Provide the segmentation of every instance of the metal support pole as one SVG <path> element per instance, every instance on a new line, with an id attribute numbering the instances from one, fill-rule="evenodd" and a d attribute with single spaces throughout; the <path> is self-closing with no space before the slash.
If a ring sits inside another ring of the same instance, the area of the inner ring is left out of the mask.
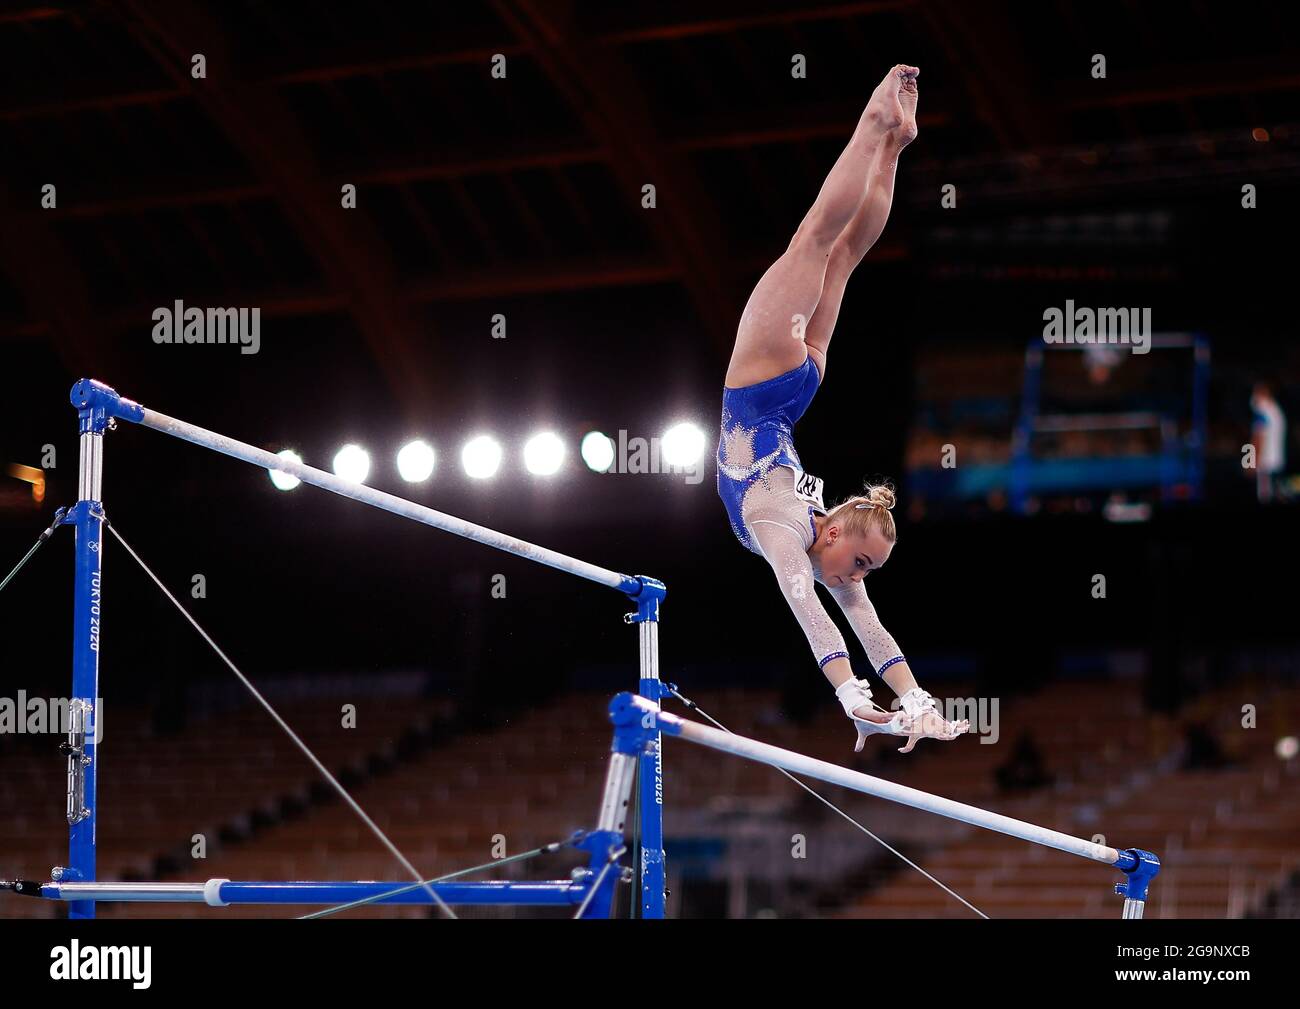
<path id="1" fill-rule="evenodd" d="M 98 679 L 102 613 L 102 556 L 103 534 L 102 481 L 103 433 L 112 420 L 104 411 L 87 408 L 80 411 L 80 448 L 78 501 L 64 520 L 75 528 L 75 566 L 72 695 L 70 699 L 68 737 L 60 748 L 67 761 L 67 819 L 69 827 L 69 865 L 54 868 L 51 876 L 71 883 L 96 879 Z M 68 908 L 70 918 L 95 918 L 95 901 L 89 899 L 73 901 Z"/>
<path id="2" fill-rule="evenodd" d="M 663 771 L 661 741 L 658 732 L 654 730 L 639 753 L 639 796 L 641 856 L 639 869 L 641 917 L 659 919 L 665 917 L 666 884 L 666 863 L 663 841 Z M 659 604 L 666 592 L 662 583 L 642 576 L 643 590 L 634 598 L 638 605 L 638 612 L 627 615 L 626 620 L 639 624 L 640 662 L 640 695 L 657 705 L 667 692 L 660 679 L 658 642 Z"/>
<path id="3" fill-rule="evenodd" d="M 96 900 L 118 902 L 165 903 L 204 903 L 213 907 L 246 904 L 334 905 L 371 898 L 376 905 L 429 905 L 433 902 L 422 887 L 390 881 L 339 882 L 335 881 L 232 881 L 224 878 L 194 883 L 51 883 L 41 886 L 43 898 L 68 901 L 70 909 Z M 581 904 L 591 890 L 591 883 L 566 880 L 545 881 L 495 881 L 429 884 L 445 903 L 457 905 L 574 907 Z"/>

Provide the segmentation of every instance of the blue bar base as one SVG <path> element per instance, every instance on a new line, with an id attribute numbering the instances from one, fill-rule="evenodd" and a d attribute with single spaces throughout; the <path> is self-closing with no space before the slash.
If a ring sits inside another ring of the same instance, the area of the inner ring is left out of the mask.
<path id="1" fill-rule="evenodd" d="M 137 403 L 122 397 L 113 389 L 107 385 L 92 379 L 80 379 L 70 390 L 70 402 L 79 412 L 81 433 L 104 433 L 113 419 L 121 418 L 138 424 L 144 415 L 144 409 Z"/>
<path id="2" fill-rule="evenodd" d="M 1158 855 L 1146 850 L 1133 848 L 1122 850 L 1120 861 L 1115 866 L 1123 870 L 1128 878 L 1124 883 L 1115 883 L 1115 893 L 1131 900 L 1146 901 L 1150 883 L 1160 871 L 1161 865 Z"/>

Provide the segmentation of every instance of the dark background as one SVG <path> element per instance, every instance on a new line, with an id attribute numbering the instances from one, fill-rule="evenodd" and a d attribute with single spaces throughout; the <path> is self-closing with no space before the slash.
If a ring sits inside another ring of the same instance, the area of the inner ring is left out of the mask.
<path id="1" fill-rule="evenodd" d="M 656 575 L 669 585 L 661 640 L 665 679 L 783 685 L 793 716 L 828 697 L 764 564 L 733 541 L 711 479 L 589 474 L 576 460 L 576 439 L 590 426 L 649 438 L 680 418 L 694 420 L 712 437 L 736 319 L 755 280 L 787 243 L 875 84 L 895 61 L 920 65 L 920 137 L 902 158 L 892 220 L 845 296 L 827 383 L 796 434 L 804 462 L 838 499 L 878 476 L 900 483 L 899 548 L 867 588 L 923 682 L 973 674 L 1001 691 L 1103 669 L 1116 648 L 1147 652 L 1152 703 L 1172 704 L 1259 652 L 1294 649 L 1294 512 L 1254 505 L 1249 480 L 1226 481 L 1200 502 L 1161 507 L 1147 524 L 1116 527 L 1095 514 L 908 518 L 902 449 L 916 410 L 913 371 L 941 340 L 994 340 L 1019 348 L 1040 329 L 1042 308 L 1064 302 L 1151 306 L 1158 331 L 1204 331 L 1215 344 L 1211 423 L 1247 442 L 1249 382 L 1270 375 L 1292 411 L 1297 120 L 1297 16 L 1287 5 L 1080 3 L 500 3 L 483 4 L 131 3 L 7 4 L 0 13 L 3 258 L 0 262 L 0 457 L 31 466 L 58 448 L 41 508 L 10 492 L 0 516 L 0 557 L 17 559 L 76 489 L 76 423 L 66 392 L 78 376 L 95 376 L 151 408 L 275 450 L 289 444 L 321 466 L 346 439 L 372 450 L 372 484 L 618 570 Z M 623 602 L 605 590 L 309 489 L 279 495 L 258 471 L 145 431 L 120 429 L 107 437 L 104 503 L 118 529 L 173 587 L 207 576 L 197 616 L 253 677 L 323 670 L 426 669 L 434 689 L 489 709 L 574 685 L 626 690 L 635 682 Z M 104 693 L 156 698 L 177 718 L 195 684 L 226 674 L 112 541 L 105 560 Z M 66 691 L 72 536 L 65 529 L 0 597 L 5 686 Z M 472 487 L 453 463 L 463 436 L 490 429 L 511 448 L 542 425 L 570 440 L 570 467 L 548 484 L 506 465 L 498 480 Z M 154 345 L 150 312 L 173 302 L 261 307 L 262 350 Z M 439 474 L 422 489 L 401 485 L 388 459 L 412 432 L 440 448 Z M 358 210 L 339 210 L 339 186 L 358 186 Z M 192 52 L 207 55 L 207 80 L 188 77 Z M 494 573 L 508 575 L 508 599 L 489 598 Z M 1258 187 L 1259 209 L 1240 209 L 1244 183 Z M 1108 599 L 1089 597 L 1095 572 L 1108 576 Z M 808 57 L 808 79 L 790 78 L 793 53 Z M 39 208 L 45 183 L 58 186 L 58 209 Z M 507 80 L 488 76 L 494 53 L 508 58 Z M 957 210 L 939 208 L 941 185 L 959 191 Z M 657 186 L 658 209 L 639 207 L 643 184 Z M 1093 53 L 1107 56 L 1107 79 L 1089 77 Z M 494 314 L 507 316 L 508 339 L 490 339 Z"/>

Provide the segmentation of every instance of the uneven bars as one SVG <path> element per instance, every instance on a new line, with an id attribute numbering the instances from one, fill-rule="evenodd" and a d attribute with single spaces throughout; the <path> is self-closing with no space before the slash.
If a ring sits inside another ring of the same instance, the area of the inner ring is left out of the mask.
<path id="1" fill-rule="evenodd" d="M 73 387 L 70 401 L 80 410 L 100 413 L 101 418 L 123 419 L 269 470 L 277 470 L 292 475 L 303 482 L 351 499 L 621 591 L 635 598 L 644 586 L 640 579 L 592 564 L 364 485 L 347 481 L 321 469 L 288 460 L 269 452 L 152 410 L 121 396 L 108 385 L 84 378 Z"/>

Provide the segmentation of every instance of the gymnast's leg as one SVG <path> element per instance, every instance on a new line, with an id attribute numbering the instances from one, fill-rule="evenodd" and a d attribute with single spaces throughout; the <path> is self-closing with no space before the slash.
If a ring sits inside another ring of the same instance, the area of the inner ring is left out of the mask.
<path id="1" fill-rule="evenodd" d="M 786 252 L 768 269 L 753 291 L 741 317 L 735 347 L 726 378 L 726 386 L 735 388 L 756 384 L 798 367 L 807 357 L 804 342 L 808 321 L 812 318 L 821 297 L 831 251 L 844 228 L 854 218 L 868 195 L 868 180 L 878 152 L 886 137 L 903 124 L 904 114 L 899 90 L 919 72 L 916 68 L 900 65 L 893 67 L 870 97 L 850 140 L 827 177 L 815 201 L 798 228 Z"/>
<path id="2" fill-rule="evenodd" d="M 822 293 L 806 331 L 806 346 L 824 380 L 826 374 L 827 352 L 849 277 L 881 235 L 892 207 L 895 177 L 899 154 L 917 135 L 916 117 L 917 85 L 914 76 L 905 79 L 899 93 L 903 116 L 902 124 L 885 135 L 878 147 L 872 163 L 866 196 L 857 212 L 838 237 L 831 250 L 827 265 Z"/>

